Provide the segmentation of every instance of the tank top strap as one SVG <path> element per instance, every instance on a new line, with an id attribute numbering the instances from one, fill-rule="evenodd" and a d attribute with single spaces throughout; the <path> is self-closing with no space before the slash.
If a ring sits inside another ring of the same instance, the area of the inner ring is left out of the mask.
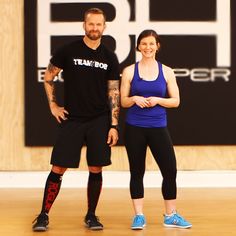
<path id="1" fill-rule="evenodd" d="M 164 78 L 163 68 L 162 63 L 161 63 L 158 61 L 157 60 L 158 65 L 159 73 L 158 77 L 160 77 Z"/>
<path id="2" fill-rule="evenodd" d="M 139 78 L 138 67 L 138 63 L 140 62 L 136 62 L 135 65 L 134 71 L 133 80 L 135 80 Z"/>

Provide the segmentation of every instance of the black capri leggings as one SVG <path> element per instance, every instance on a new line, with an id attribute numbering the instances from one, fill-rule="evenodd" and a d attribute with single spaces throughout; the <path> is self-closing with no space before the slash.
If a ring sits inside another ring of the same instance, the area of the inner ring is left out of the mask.
<path id="1" fill-rule="evenodd" d="M 127 151 L 130 169 L 131 176 L 130 181 L 130 190 L 131 198 L 133 199 L 144 198 L 144 192 L 143 179 L 145 171 L 146 154 L 147 146 L 149 146 L 152 154 L 155 160 L 158 165 L 161 172 L 163 178 L 162 185 L 162 194 L 164 199 L 167 200 L 176 199 L 176 176 L 177 172 L 175 155 L 172 142 L 167 128 L 146 128 L 133 126 L 126 124 L 125 133 L 125 146 Z"/>

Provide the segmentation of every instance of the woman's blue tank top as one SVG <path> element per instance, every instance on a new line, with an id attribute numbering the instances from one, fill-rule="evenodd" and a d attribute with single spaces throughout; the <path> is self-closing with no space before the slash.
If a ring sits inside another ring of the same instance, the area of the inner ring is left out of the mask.
<path id="1" fill-rule="evenodd" d="M 126 122 L 131 125 L 141 127 L 145 127 L 149 128 L 154 127 L 166 127 L 167 125 L 166 108 L 159 105 L 149 108 L 141 108 L 135 104 L 128 109 L 126 116 Z M 162 65 L 160 62 L 156 62 L 159 68 L 159 72 L 158 76 L 155 80 L 151 81 L 146 81 L 140 78 L 138 68 L 138 61 L 135 66 L 134 76 L 131 83 L 131 87 L 130 96 L 139 96 L 148 97 L 153 96 L 165 98 L 166 96 L 167 85 L 163 74 Z"/>

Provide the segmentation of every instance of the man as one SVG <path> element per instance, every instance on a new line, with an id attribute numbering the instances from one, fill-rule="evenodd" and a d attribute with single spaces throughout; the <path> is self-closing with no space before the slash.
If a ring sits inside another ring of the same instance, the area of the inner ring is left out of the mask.
<path id="1" fill-rule="evenodd" d="M 101 37 L 106 26 L 105 23 L 106 17 L 102 10 L 95 8 L 91 8 L 85 12 L 83 26 L 85 33 L 83 39 L 69 44 L 58 50 L 51 59 L 45 74 L 44 81 L 45 88 L 49 103 L 50 109 L 52 114 L 60 124 L 58 137 L 52 152 L 51 160 L 52 168 L 46 182 L 41 212 L 35 220 L 33 227 L 33 231 L 46 231 L 49 223 L 48 213 L 59 192 L 63 175 L 68 168 L 76 168 L 79 166 L 81 149 L 84 143 L 87 147 L 87 160 L 89 172 L 89 176 L 87 189 L 88 203 L 88 210 L 84 221 L 88 228 L 92 230 L 100 230 L 104 227 L 99 221 L 95 213 L 96 208 L 99 198 L 102 185 L 102 167 L 110 164 L 111 147 L 117 143 L 118 137 L 118 119 L 120 106 L 119 101 L 119 66 L 117 58 L 115 54 L 107 49 L 101 42 Z M 60 107 L 57 103 L 53 79 L 63 69 L 64 87 L 64 107 Z"/>

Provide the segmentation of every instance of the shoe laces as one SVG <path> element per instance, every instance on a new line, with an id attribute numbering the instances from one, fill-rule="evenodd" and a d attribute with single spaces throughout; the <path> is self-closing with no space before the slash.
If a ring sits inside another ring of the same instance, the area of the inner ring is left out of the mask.
<path id="1" fill-rule="evenodd" d="M 142 215 L 136 215 L 134 219 L 134 222 L 137 223 L 143 223 L 144 219 L 144 216 Z"/>
<path id="2" fill-rule="evenodd" d="M 89 215 L 89 217 L 85 220 L 90 221 L 94 221 L 92 222 L 96 221 L 94 222 L 99 222 L 99 217 L 95 215 Z"/>
<path id="3" fill-rule="evenodd" d="M 185 221 L 185 219 L 180 215 L 176 212 L 174 214 L 175 217 L 181 220 Z"/>
<path id="4" fill-rule="evenodd" d="M 42 222 L 46 220 L 47 220 L 48 217 L 46 213 L 42 213 L 38 215 L 37 215 L 35 219 L 33 220 L 32 224 L 36 222 L 37 221 L 38 222 Z"/>
<path id="5" fill-rule="evenodd" d="M 176 212 L 175 213 L 174 211 L 172 216 L 170 216 L 170 218 L 173 217 L 174 222 L 186 222 L 186 221 L 181 215 Z"/>

